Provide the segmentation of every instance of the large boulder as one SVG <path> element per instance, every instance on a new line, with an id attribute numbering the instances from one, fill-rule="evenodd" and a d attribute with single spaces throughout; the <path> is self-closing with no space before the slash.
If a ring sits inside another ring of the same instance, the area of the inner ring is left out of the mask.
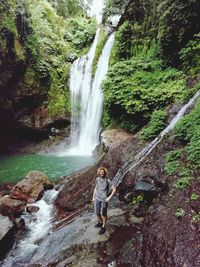
<path id="1" fill-rule="evenodd" d="M 11 192 L 11 198 L 17 199 L 28 203 L 32 203 L 41 198 L 44 192 L 44 190 L 53 188 L 53 184 L 52 183 L 46 175 L 41 172 L 37 171 L 30 171 L 25 178 L 14 186 Z"/>
<path id="2" fill-rule="evenodd" d="M 0 197 L 2 197 L 6 195 L 9 195 L 12 188 L 13 188 L 14 184 L 12 183 L 2 183 L 4 184 L 0 184 Z"/>
<path id="3" fill-rule="evenodd" d="M 58 185 L 60 188 L 58 196 L 56 200 L 56 204 L 62 209 L 69 212 L 74 211 L 81 208 L 87 203 L 87 204 L 91 202 L 91 197 L 95 184 L 96 170 L 100 167 L 102 160 L 102 158 L 98 163 L 91 167 L 86 168 L 80 171 L 78 171 L 64 178 Z"/>
<path id="4" fill-rule="evenodd" d="M 11 219 L 14 220 L 16 216 L 20 215 L 25 209 L 25 203 L 21 201 L 16 199 L 12 199 L 9 195 L 0 198 L 0 214 L 7 216 Z"/>

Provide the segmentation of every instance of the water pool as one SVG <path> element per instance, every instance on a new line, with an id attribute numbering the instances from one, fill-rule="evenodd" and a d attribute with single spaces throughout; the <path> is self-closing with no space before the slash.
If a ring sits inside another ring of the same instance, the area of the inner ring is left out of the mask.
<path id="1" fill-rule="evenodd" d="M 46 174 L 49 178 L 54 180 L 62 176 L 67 175 L 74 171 L 90 165 L 95 161 L 94 157 L 76 156 L 63 156 L 61 157 L 54 154 L 45 154 L 41 155 L 37 154 L 33 154 L 31 155 L 26 155 L 8 156 L 0 158 L 0 183 L 11 182 L 17 182 L 21 180 L 31 170 L 35 170 L 40 171 Z"/>

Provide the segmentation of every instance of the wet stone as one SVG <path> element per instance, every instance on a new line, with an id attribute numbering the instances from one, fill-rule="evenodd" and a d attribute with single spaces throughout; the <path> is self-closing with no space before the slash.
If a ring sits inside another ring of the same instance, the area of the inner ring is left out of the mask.
<path id="1" fill-rule="evenodd" d="M 27 212 L 30 213 L 34 213 L 38 211 L 39 211 L 39 207 L 35 206 L 27 206 L 26 209 Z"/>
<path id="2" fill-rule="evenodd" d="M 15 224 L 17 228 L 24 228 L 25 226 L 25 222 L 23 218 L 16 218 L 15 220 Z"/>

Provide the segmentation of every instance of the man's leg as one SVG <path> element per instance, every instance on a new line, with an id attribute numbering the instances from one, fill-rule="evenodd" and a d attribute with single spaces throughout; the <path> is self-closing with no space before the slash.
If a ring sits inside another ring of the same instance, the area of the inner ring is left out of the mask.
<path id="1" fill-rule="evenodd" d="M 105 227 L 106 223 L 106 216 L 103 216 L 102 214 L 101 219 L 103 224 L 102 227 Z"/>
<path id="2" fill-rule="evenodd" d="M 106 202 L 102 202 L 101 213 L 101 217 L 103 224 L 100 231 L 99 230 L 99 234 L 104 234 L 106 230 L 105 228 L 107 217 L 107 211 L 108 203 Z"/>
<path id="3" fill-rule="evenodd" d="M 100 216 L 101 210 L 101 202 L 97 200 L 95 200 L 95 208 L 94 206 L 95 210 L 95 213 L 97 217 L 98 223 L 94 226 L 97 227 L 101 227 L 103 222 L 102 221 L 101 214 Z"/>
<path id="4" fill-rule="evenodd" d="M 97 216 L 98 223 L 104 224 L 103 223 L 102 216 L 98 215 L 100 216 Z"/>

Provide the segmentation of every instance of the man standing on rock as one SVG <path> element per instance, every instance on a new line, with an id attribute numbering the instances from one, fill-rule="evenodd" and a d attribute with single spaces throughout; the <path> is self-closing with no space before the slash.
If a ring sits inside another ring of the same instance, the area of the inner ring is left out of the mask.
<path id="1" fill-rule="evenodd" d="M 96 214 L 98 219 L 98 223 L 94 226 L 98 228 L 102 227 L 101 228 L 98 234 L 104 234 L 106 230 L 105 227 L 107 217 L 107 213 L 108 203 L 116 191 L 116 187 L 112 185 L 110 180 L 108 179 L 107 178 L 107 169 L 103 167 L 100 167 L 97 171 L 98 178 L 97 176 L 96 180 L 96 184 L 93 195 L 93 198 L 95 213 Z M 109 191 L 111 187 L 111 193 L 109 196 Z"/>

